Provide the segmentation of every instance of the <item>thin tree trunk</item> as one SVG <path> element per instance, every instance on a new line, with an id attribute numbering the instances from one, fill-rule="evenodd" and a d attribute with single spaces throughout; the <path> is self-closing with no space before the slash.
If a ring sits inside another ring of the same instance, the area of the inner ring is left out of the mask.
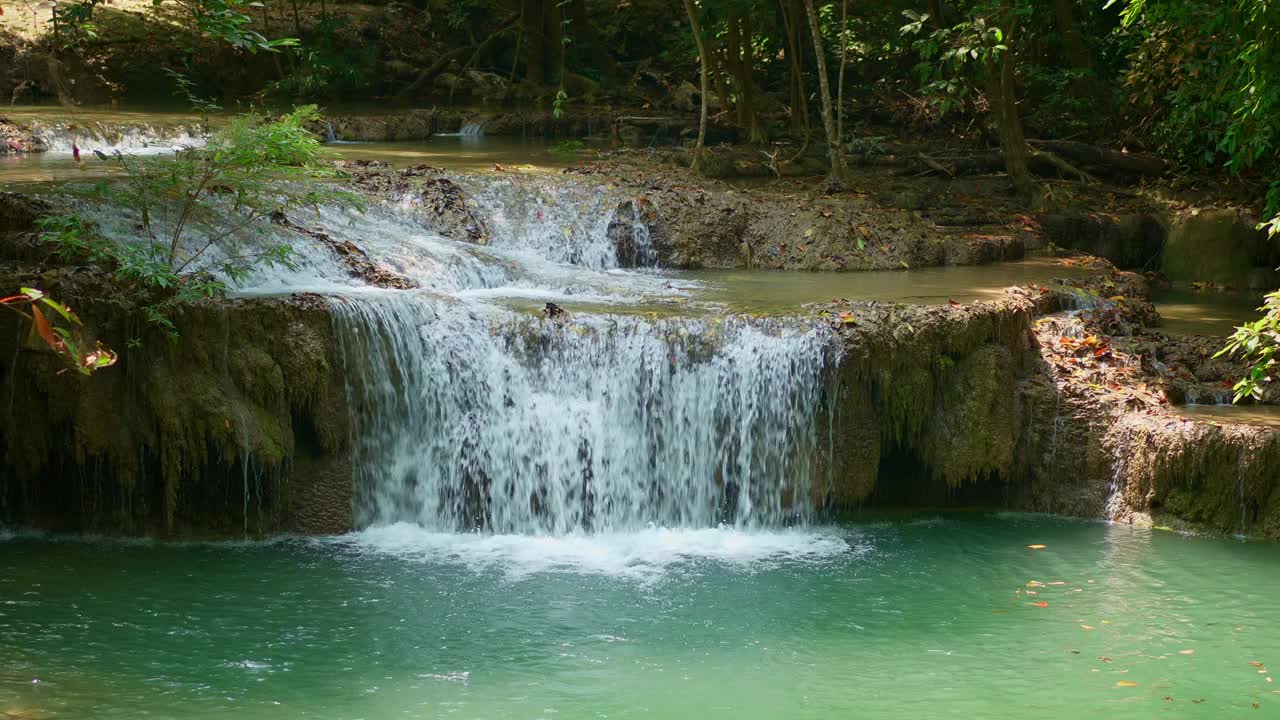
<path id="1" fill-rule="evenodd" d="M 838 75 L 837 102 L 837 137 L 842 140 L 844 136 L 843 128 L 844 114 L 844 91 L 847 60 L 847 20 L 848 0 L 842 0 L 841 26 L 840 33 L 840 65 Z"/>
<path id="2" fill-rule="evenodd" d="M 747 110 L 748 132 L 751 143 L 763 143 L 766 139 L 761 130 L 758 116 L 754 108 L 755 91 L 754 84 L 754 61 L 753 30 L 750 15 L 744 15 L 741 20 L 741 36 L 744 51 L 741 64 L 744 99 Z"/>
<path id="3" fill-rule="evenodd" d="M 791 97 L 792 129 L 793 133 L 803 135 L 807 141 L 810 130 L 806 96 L 804 90 L 803 67 L 803 54 L 798 26 L 799 18 L 794 16 L 794 11 L 798 6 L 795 0 L 780 0 L 781 13 L 788 43 L 787 56 L 791 78 Z"/>
<path id="4" fill-rule="evenodd" d="M 941 0 L 927 0 L 927 7 L 931 22 L 935 28 L 941 28 L 943 24 L 943 9 Z"/>
<path id="5" fill-rule="evenodd" d="M 692 169 L 698 172 L 701 168 L 701 163 L 704 151 L 708 116 L 708 106 L 710 89 L 709 84 L 708 69 L 709 59 L 705 41 L 703 37 L 697 15 L 697 11 L 693 0 L 684 0 L 684 5 L 687 13 L 699 56 L 700 70 L 701 100 L 699 128 L 692 164 Z"/>
<path id="6" fill-rule="evenodd" d="M 509 82 L 515 82 L 521 56 L 521 46 L 523 41 L 525 30 L 525 18 L 526 4 L 521 0 L 519 3 L 519 16 L 517 22 L 517 34 L 512 59 L 512 65 L 509 77 Z"/>
<path id="7" fill-rule="evenodd" d="M 524 45 L 525 79 L 541 85 L 546 82 L 546 36 L 544 30 L 544 0 L 524 0 L 522 13 L 525 41 Z"/>
<path id="8" fill-rule="evenodd" d="M 831 95 L 818 19 L 813 0 L 804 0 L 815 51 L 822 106 L 822 118 L 827 137 L 830 166 L 830 178 L 837 184 L 843 182 L 846 176 L 842 146 L 836 128 Z"/>
<path id="9" fill-rule="evenodd" d="M 1029 168 L 1030 151 L 1026 142 L 1017 103 L 1013 57 L 1011 49 L 1002 51 L 998 60 L 989 59 L 984 63 L 985 85 L 988 101 L 992 106 L 997 125 L 1005 160 L 1006 171 L 1016 191 L 1024 198 L 1030 198 L 1034 193 L 1036 187 Z M 1012 25 L 1005 31 L 1005 43 L 1011 48 L 1013 30 Z"/>
<path id="10" fill-rule="evenodd" d="M 1073 68 L 1080 69 L 1087 69 L 1091 65 L 1089 52 L 1084 40 L 1074 20 L 1073 0 L 1053 0 L 1055 20 L 1060 37 L 1062 37 L 1067 58 Z"/>

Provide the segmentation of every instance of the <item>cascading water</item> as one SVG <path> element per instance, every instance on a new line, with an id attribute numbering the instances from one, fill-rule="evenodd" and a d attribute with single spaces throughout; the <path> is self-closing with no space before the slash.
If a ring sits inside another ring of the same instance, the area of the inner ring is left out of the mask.
<path id="1" fill-rule="evenodd" d="M 396 296 L 334 303 L 351 385 L 356 425 L 357 478 L 365 524 L 415 522 L 431 529 L 563 533 L 576 530 L 635 530 L 651 524 L 670 527 L 773 526 L 807 518 L 817 445 L 823 368 L 831 350 L 825 332 L 814 329 L 754 326 L 744 321 L 644 320 L 621 316 L 593 316 L 566 325 L 471 303 Z"/>
<path id="2" fill-rule="evenodd" d="M 334 241 L 355 244 L 370 260 L 416 282 L 420 290 L 386 290 L 368 286 L 324 246 L 298 237 L 294 266 L 262 269 L 250 279 L 246 294 L 318 291 L 331 297 L 352 408 L 357 519 L 365 527 L 410 523 L 441 533 L 482 529 L 497 533 L 552 534 L 668 528 L 775 527 L 807 520 L 822 451 L 825 374 L 839 356 L 828 328 L 811 323 L 714 317 L 653 318 L 633 313 L 574 313 L 552 319 L 528 311 L 528 299 L 626 306 L 683 292 L 668 276 L 619 269 L 609 226 L 643 224 L 634 215 L 618 214 L 620 198 L 598 191 L 517 185 L 499 178 L 472 193 L 493 234 L 487 248 L 425 231 L 404 209 L 376 205 L 363 212 L 327 207 L 305 219 Z M 128 238 L 135 220 L 127 209 L 81 209 L 106 232 Z M 296 232 L 263 222 L 259 231 L 278 242 Z"/>
<path id="3" fill-rule="evenodd" d="M 84 152 L 99 151 L 109 155 L 117 151 L 128 153 L 153 152 L 172 152 L 174 148 L 199 147 L 207 143 L 208 129 L 201 125 L 118 125 L 96 122 L 81 123 L 36 121 L 32 123 L 32 132 L 44 141 L 49 153 L 71 153 L 75 144 Z"/>
<path id="4" fill-rule="evenodd" d="M 630 530 L 646 527 L 778 526 L 808 517 L 820 434 L 825 369 L 837 359 L 827 330 L 813 326 L 739 319 L 652 319 L 631 315 L 575 315 L 559 322 L 492 303 L 492 299 L 541 292 L 568 299 L 633 302 L 669 282 L 660 276 L 619 271 L 609 225 L 641 223 L 637 217 L 618 217 L 619 199 L 605 192 L 522 185 L 499 178 L 471 193 L 492 232 L 488 264 L 509 263 L 500 279 L 468 287 L 431 285 L 444 294 L 403 292 L 351 295 L 332 301 L 352 399 L 360 521 L 367 526 L 409 522 L 437 531 L 484 529 L 502 533 L 552 533 Z M 405 235 L 363 223 L 365 249 L 376 255 L 390 252 L 378 238 Z M 436 272 L 429 265 L 398 262 L 396 267 L 428 285 Z M 400 255 L 431 254 L 401 239 Z"/>
<path id="5" fill-rule="evenodd" d="M 621 197 L 602 188 L 563 187 L 549 184 L 538 186 L 507 180 L 496 180 L 479 187 L 473 194 L 475 202 L 491 225 L 495 246 L 530 252 L 553 262 L 599 270 L 606 270 L 626 266 L 653 266 L 656 261 L 646 226 L 631 217 L 630 206 Z M 630 228 L 640 224 L 647 251 L 646 262 L 628 263 L 618 256 L 618 245 L 610 228 L 619 225 Z"/>

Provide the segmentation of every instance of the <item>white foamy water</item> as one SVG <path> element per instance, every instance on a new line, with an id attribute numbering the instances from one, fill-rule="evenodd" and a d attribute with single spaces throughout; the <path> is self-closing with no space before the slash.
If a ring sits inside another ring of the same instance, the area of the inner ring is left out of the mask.
<path id="1" fill-rule="evenodd" d="M 828 333 L 817 327 L 759 326 L 740 320 L 648 320 L 617 316 L 583 316 L 567 326 L 487 306 L 426 298 L 380 297 L 334 303 L 354 413 L 356 469 L 363 523 L 413 522 L 440 531 L 567 532 L 641 529 L 651 523 L 675 527 L 774 526 L 807 519 L 820 443 L 818 420 L 824 401 L 823 369 L 835 360 Z"/>
<path id="2" fill-rule="evenodd" d="M 414 562 L 459 564 L 478 571 L 497 571 L 514 578 L 549 572 L 569 572 L 645 580 L 659 579 L 676 567 L 698 562 L 714 562 L 742 569 L 760 569 L 788 564 L 817 563 L 866 554 L 869 548 L 840 530 L 826 528 L 749 531 L 726 527 L 690 528 L 678 529 L 651 527 L 624 533 L 574 533 L 557 536 L 514 534 L 453 533 L 430 531 L 409 522 L 371 527 L 360 532 L 321 541 L 346 546 L 361 552 Z"/>
<path id="3" fill-rule="evenodd" d="M 557 263 L 599 270 L 614 268 L 620 266 L 608 230 L 622 196 L 606 186 L 586 187 L 544 184 L 525 179 L 517 180 L 499 179 L 485 184 L 474 192 L 474 202 L 488 222 L 495 247 L 522 249 Z"/>
<path id="4" fill-rule="evenodd" d="M 37 121 L 32 123 L 33 134 L 44 140 L 48 152 L 67 154 L 73 153 L 73 144 L 79 147 L 83 155 L 90 155 L 95 149 L 109 155 L 117 151 L 129 154 L 172 153 L 175 147 L 200 147 L 207 143 L 209 130 L 201 125 L 129 125 L 119 126 L 95 122 L 82 123 Z"/>

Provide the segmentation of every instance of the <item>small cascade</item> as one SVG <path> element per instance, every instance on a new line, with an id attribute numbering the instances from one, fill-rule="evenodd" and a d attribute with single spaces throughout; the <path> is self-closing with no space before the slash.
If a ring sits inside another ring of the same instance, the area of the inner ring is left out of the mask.
<path id="1" fill-rule="evenodd" d="M 619 198 L 596 187 L 544 184 L 532 186 L 525 182 L 496 180 L 478 189 L 473 196 L 493 232 L 493 246 L 527 252 L 553 262 L 599 270 L 607 270 L 630 265 L 619 262 L 614 228 L 620 223 L 629 230 L 633 224 L 630 219 L 618 220 Z M 649 246 L 647 227 L 644 237 Z"/>
<path id="2" fill-rule="evenodd" d="M 32 126 L 33 134 L 43 139 L 49 153 L 72 153 L 74 144 L 85 154 L 96 150 L 108 154 L 118 151 L 133 154 L 154 152 L 171 152 L 177 149 L 203 146 L 207 141 L 209 133 L 207 128 L 200 124 L 178 125 L 119 125 L 102 122 L 91 122 L 79 124 L 34 122 Z"/>
<path id="3" fill-rule="evenodd" d="M 457 135 L 464 137 L 478 137 L 483 135 L 483 126 L 477 122 L 463 124 Z"/>
<path id="4" fill-rule="evenodd" d="M 647 527 L 776 526 L 808 517 L 818 449 L 824 368 L 835 360 L 827 331 L 808 327 L 762 326 L 735 319 L 647 321 L 623 316 L 590 316 L 565 324 L 453 300 L 398 296 L 334 301 L 338 332 L 343 348 L 355 423 L 357 482 L 363 524 L 414 522 L 433 530 L 538 533 L 633 530 Z"/>
<path id="5" fill-rule="evenodd" d="M 633 268 L 655 267 L 659 264 L 658 251 L 653 240 L 645 202 L 641 200 L 623 202 L 616 209 L 607 229 L 607 236 L 613 247 L 617 266 Z"/>
<path id="6" fill-rule="evenodd" d="M 339 141 L 333 125 L 331 121 L 325 121 L 325 142 L 331 144 L 336 143 Z"/>

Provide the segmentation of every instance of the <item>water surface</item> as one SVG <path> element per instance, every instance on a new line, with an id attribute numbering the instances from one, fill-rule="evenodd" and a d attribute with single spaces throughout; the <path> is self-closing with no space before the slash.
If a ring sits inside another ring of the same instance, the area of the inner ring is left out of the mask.
<path id="1" fill-rule="evenodd" d="M 1272 667 L 1280 662 L 1279 547 L 1040 517 L 982 515 L 857 524 L 790 531 L 655 530 L 621 535 L 549 537 L 434 534 L 399 524 L 331 540 L 185 546 L 11 539 L 0 545 L 0 716 L 92 718 L 559 718 L 1035 718 L 1268 717 L 1280 711 Z"/>

